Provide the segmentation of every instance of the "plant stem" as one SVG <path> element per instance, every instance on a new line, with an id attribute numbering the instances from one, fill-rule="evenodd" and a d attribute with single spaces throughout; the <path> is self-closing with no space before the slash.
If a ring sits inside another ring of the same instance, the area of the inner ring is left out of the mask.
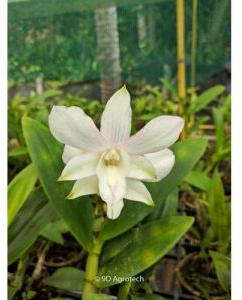
<path id="1" fill-rule="evenodd" d="M 128 298 L 129 291 L 131 286 L 131 282 L 127 282 L 122 284 L 121 284 L 119 289 L 118 298 L 116 299 L 121 300 L 127 300 Z"/>
<path id="2" fill-rule="evenodd" d="M 86 264 L 86 273 L 84 286 L 83 295 L 83 300 L 87 300 L 88 298 L 88 294 L 91 293 L 95 293 L 96 289 L 95 284 L 95 278 L 98 272 L 99 258 L 102 249 L 103 243 L 104 242 L 98 239 L 94 242 L 93 249 L 89 252 Z"/>
<path id="3" fill-rule="evenodd" d="M 103 220 L 103 218 L 101 217 L 96 219 L 93 225 L 93 230 L 96 236 L 94 240 L 92 249 L 89 251 L 86 264 L 85 283 L 84 281 L 83 295 L 82 299 L 85 300 L 90 300 L 90 293 L 95 293 L 96 291 L 95 280 L 98 273 L 99 259 L 102 249 L 104 241 L 99 238 L 99 234 Z"/>
<path id="4" fill-rule="evenodd" d="M 184 0 L 178 0 L 176 1 L 177 31 L 177 72 L 178 90 L 178 94 L 180 101 L 179 109 L 180 115 L 184 116 L 186 91 L 185 60 L 185 15 Z"/>
<path id="5" fill-rule="evenodd" d="M 86 263 L 85 278 L 82 297 L 83 300 L 90 300 L 92 299 L 90 295 L 91 294 L 96 292 L 95 280 L 98 273 L 99 259 L 102 249 L 104 242 L 100 237 L 100 231 L 102 227 L 102 223 L 104 222 L 103 213 L 103 206 L 96 205 L 95 213 L 94 213 L 96 217 L 94 222 L 93 225 L 93 230 L 94 236 L 93 245 L 91 250 L 89 250 L 87 259 Z M 99 199 L 96 199 L 98 204 L 100 202 Z"/>

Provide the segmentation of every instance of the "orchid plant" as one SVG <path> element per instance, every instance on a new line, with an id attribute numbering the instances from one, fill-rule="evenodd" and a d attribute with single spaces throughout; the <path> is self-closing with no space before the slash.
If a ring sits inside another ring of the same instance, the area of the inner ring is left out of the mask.
<path id="1" fill-rule="evenodd" d="M 102 288 L 121 283 L 117 299 L 125 299 L 136 290 L 132 289 L 136 276 L 145 276 L 143 272 L 153 265 L 175 246 L 193 223 L 193 217 L 177 216 L 178 195 L 177 188 L 203 154 L 208 142 L 203 139 L 189 139 L 177 142 L 184 125 L 183 118 L 176 116 L 159 116 L 147 123 L 140 131 L 131 136 L 131 102 L 129 93 L 125 86 L 113 95 L 107 103 L 102 116 L 100 130 L 96 126 L 91 118 L 79 107 L 53 106 L 49 116 L 49 128 L 38 121 L 25 116 L 22 122 L 24 136 L 32 164 L 22 171 L 16 180 L 25 182 L 26 186 L 24 198 L 16 209 L 16 205 L 12 207 L 9 232 L 10 239 L 9 252 L 9 263 L 15 262 L 31 245 L 44 227 L 59 218 L 64 222 L 68 230 L 87 253 L 86 267 L 85 271 L 65 268 L 58 270 L 68 278 L 74 274 L 80 281 L 82 299 L 111 299 L 109 295 L 102 295 Z M 31 230 L 24 229 L 21 218 L 25 211 L 29 219 L 28 225 L 36 228 L 34 238 Z M 11 186 L 11 194 L 17 194 L 15 181 Z M 37 177 L 41 187 L 34 188 Z M 27 176 L 33 180 L 25 180 Z M 21 215 L 16 213 L 21 209 Z M 26 205 L 22 203 L 27 199 Z M 31 207 L 31 213 L 27 210 Z"/>
<path id="2" fill-rule="evenodd" d="M 78 107 L 74 107 L 54 106 L 49 117 L 49 124 L 50 130 L 54 137 L 60 142 L 65 144 L 64 151 L 62 156 L 63 160 L 66 165 L 58 180 L 76 180 L 76 181 L 67 199 L 71 199 L 86 195 L 95 194 L 99 195 L 103 201 L 107 204 L 107 217 L 111 219 L 118 218 L 124 205 L 123 199 L 142 202 L 148 205 L 153 205 L 153 201 L 151 195 L 142 181 L 159 181 L 169 174 L 175 162 L 175 157 L 172 151 L 168 149 L 178 138 L 184 126 L 184 122 L 182 118 L 175 116 L 161 116 L 156 118 L 151 121 L 142 129 L 134 135 L 130 137 L 131 129 L 131 118 L 130 95 L 125 86 L 113 95 L 107 103 L 101 119 L 101 127 L 99 131 L 90 117 L 88 117 L 82 109 Z"/>

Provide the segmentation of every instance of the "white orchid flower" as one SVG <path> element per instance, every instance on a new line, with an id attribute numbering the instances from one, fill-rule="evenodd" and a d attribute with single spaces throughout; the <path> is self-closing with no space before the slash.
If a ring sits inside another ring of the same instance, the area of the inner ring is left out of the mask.
<path id="1" fill-rule="evenodd" d="M 130 137 L 131 127 L 131 117 L 130 96 L 125 86 L 113 95 L 107 103 L 101 119 L 101 127 L 99 131 L 90 117 L 86 115 L 81 108 L 74 106 L 69 107 L 61 106 L 54 106 L 49 117 L 49 124 L 50 130 L 54 137 L 60 142 L 65 144 L 64 150 L 62 158 L 66 165 L 59 179 L 60 180 L 76 180 L 72 190 L 66 198 L 73 199 L 85 195 L 98 194 L 107 205 L 107 215 L 109 219 L 114 219 L 118 218 L 124 205 L 123 199 L 138 201 L 149 205 L 153 205 L 151 195 L 142 181 L 159 181 L 169 174 L 174 164 L 175 160 L 174 154 L 168 149 L 178 138 L 184 126 L 184 122 L 182 118 L 175 116 L 163 116 L 157 117 L 149 122 L 137 133 Z"/>

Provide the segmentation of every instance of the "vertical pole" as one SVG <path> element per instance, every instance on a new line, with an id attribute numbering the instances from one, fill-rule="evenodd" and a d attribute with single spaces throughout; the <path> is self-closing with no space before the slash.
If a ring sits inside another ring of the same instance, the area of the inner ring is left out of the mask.
<path id="1" fill-rule="evenodd" d="M 178 0 L 176 1 L 177 31 L 177 71 L 178 91 L 178 95 L 180 100 L 179 111 L 179 112 L 182 117 L 184 115 L 185 105 L 186 90 L 185 59 L 185 15 L 184 0 Z"/>
<path id="2" fill-rule="evenodd" d="M 192 91 L 192 95 L 193 94 L 195 93 L 196 77 L 196 64 L 197 46 L 197 16 L 198 0 L 192 0 L 192 28 L 191 47 L 191 79 L 190 83 Z"/>
<path id="3" fill-rule="evenodd" d="M 192 0 L 192 26 L 191 45 L 191 75 L 190 79 L 191 95 L 191 99 L 190 97 L 191 102 L 195 100 L 196 96 L 196 73 L 197 45 L 197 16 L 198 0 Z M 195 118 L 195 116 L 190 116 L 189 123 L 189 128 L 193 125 Z"/>
<path id="4" fill-rule="evenodd" d="M 146 8 L 145 8 L 141 5 L 139 5 L 137 13 L 137 21 L 138 37 L 139 47 L 141 51 L 145 50 L 145 49 L 147 46 L 147 21 L 145 13 L 145 9 L 148 9 Z"/>
<path id="5" fill-rule="evenodd" d="M 115 91 L 121 87 L 121 71 L 120 54 L 119 43 L 118 20 L 117 10 L 116 6 L 109 6 L 111 7 L 102 8 L 95 10 L 95 19 L 97 39 L 97 44 L 98 56 L 100 67 L 101 87 L 101 91 L 102 101 L 106 102 L 109 98 Z"/>

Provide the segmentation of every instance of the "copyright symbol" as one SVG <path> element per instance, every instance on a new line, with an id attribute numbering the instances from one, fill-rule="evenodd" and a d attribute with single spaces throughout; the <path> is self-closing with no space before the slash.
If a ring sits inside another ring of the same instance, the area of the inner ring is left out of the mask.
<path id="1" fill-rule="evenodd" d="M 99 282 L 100 281 L 100 277 L 98 276 L 96 276 L 95 279 L 96 282 Z"/>

